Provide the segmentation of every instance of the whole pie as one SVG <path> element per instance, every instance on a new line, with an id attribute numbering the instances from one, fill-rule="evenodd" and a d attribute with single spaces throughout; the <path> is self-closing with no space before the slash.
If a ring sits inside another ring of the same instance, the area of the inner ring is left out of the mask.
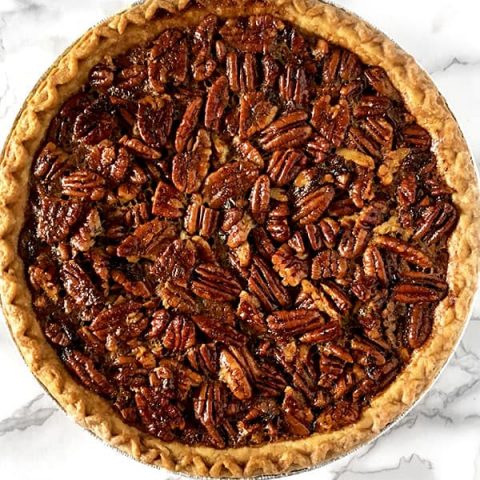
<path id="1" fill-rule="evenodd" d="M 27 364 L 62 407 L 98 436 L 142 461 L 177 471 L 209 476 L 249 476 L 280 473 L 316 465 L 348 451 L 374 437 L 420 397 L 449 357 L 465 323 L 478 278 L 478 189 L 471 157 L 456 123 L 435 87 L 413 60 L 371 26 L 333 6 L 314 1 L 149 1 L 122 13 L 88 32 L 58 60 L 30 95 L 8 139 L 1 165 L 0 253 L 2 302 L 8 323 Z"/>

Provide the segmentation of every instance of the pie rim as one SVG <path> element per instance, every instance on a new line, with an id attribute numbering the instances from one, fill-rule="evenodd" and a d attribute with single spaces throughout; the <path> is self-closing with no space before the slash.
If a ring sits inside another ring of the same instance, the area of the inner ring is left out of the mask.
<path id="1" fill-rule="evenodd" d="M 416 402 L 431 384 L 452 353 L 466 324 L 476 288 L 480 261 L 480 212 L 479 189 L 474 164 L 460 129 L 443 98 L 427 75 L 408 54 L 376 29 L 354 15 L 332 5 L 315 0 L 228 0 L 219 7 L 214 0 L 203 1 L 207 9 L 184 10 L 190 0 L 148 0 L 110 18 L 88 31 L 58 59 L 28 97 L 17 118 L 0 157 L 0 297 L 8 327 L 26 363 L 37 378 L 59 405 L 80 424 L 111 445 L 141 461 L 178 472 L 204 476 L 246 477 L 284 473 L 317 465 L 346 453 L 372 439 Z M 219 450 L 203 446 L 192 446 L 176 442 L 165 442 L 124 423 L 106 400 L 83 387 L 73 379 L 53 349 L 47 342 L 35 317 L 21 259 L 16 252 L 28 197 L 28 185 L 31 161 L 53 116 L 63 102 L 84 83 L 89 70 L 105 53 L 116 54 L 156 36 L 164 28 L 172 24 L 182 26 L 208 12 L 229 16 L 266 12 L 274 14 L 356 53 L 364 63 L 382 66 L 397 89 L 401 92 L 405 105 L 432 137 L 439 168 L 449 186 L 454 188 L 453 201 L 460 213 L 458 224 L 449 241 L 448 295 L 436 309 L 434 327 L 430 338 L 414 355 L 412 359 L 386 390 L 375 398 L 356 423 L 333 432 L 317 433 L 303 439 L 282 441 L 262 445 Z M 154 18 L 158 10 L 167 10 L 171 16 Z"/>

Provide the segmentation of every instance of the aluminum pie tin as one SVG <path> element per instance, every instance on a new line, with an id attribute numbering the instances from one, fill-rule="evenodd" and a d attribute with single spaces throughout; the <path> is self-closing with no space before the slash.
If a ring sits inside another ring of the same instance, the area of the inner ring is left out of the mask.
<path id="1" fill-rule="evenodd" d="M 107 442 L 84 426 L 79 424 L 75 420 L 51 394 L 45 385 L 34 375 L 32 375 L 48 396 L 71 421 L 109 448 L 147 467 L 161 471 L 167 476 L 177 476 L 190 479 L 207 480 L 214 478 L 237 478 L 261 480 L 290 477 L 304 473 L 312 472 L 354 454 L 363 448 L 375 442 L 403 419 L 425 398 L 448 365 L 455 353 L 464 335 L 472 316 L 475 300 L 479 297 L 480 287 L 477 282 L 476 292 L 472 300 L 461 331 L 455 344 L 443 365 L 431 380 L 430 384 L 409 407 L 370 439 L 354 447 L 348 451 L 312 466 L 293 470 L 289 472 L 269 475 L 261 475 L 250 477 L 217 477 L 196 475 L 182 472 L 174 472 L 164 467 L 144 462 L 131 456 L 127 453 Z M 0 154 L 0 158 L 4 158 L 5 148 L 22 113 L 34 93 L 45 78 L 54 68 L 63 57 L 68 54 L 81 37 L 70 44 L 55 60 L 39 79 L 26 98 L 13 122 L 10 132 L 6 137 L 4 146 Z M 354 12 L 339 6 L 332 1 L 320 0 L 322 3 L 326 3 L 354 17 L 358 17 L 366 23 L 380 32 L 397 47 L 404 51 L 399 45 L 374 24 L 366 21 Z M 134 1 L 130 6 L 99 21 L 90 27 L 82 36 L 89 31 L 111 19 L 113 15 L 119 15 L 125 13 L 131 8 L 145 3 L 147 0 Z M 434 81 L 423 66 L 415 59 L 416 64 L 420 67 L 439 92 L 454 120 L 459 123 Z M 20 354 L 26 366 L 30 369 L 18 345 L 15 341 L 9 323 L 4 319 L 6 326 L 10 333 L 10 339 Z M 476 182 L 480 184 L 480 177 L 479 168 L 470 149 L 467 149 L 474 167 Z M 433 143 L 432 150 L 435 154 L 437 145 Z"/>

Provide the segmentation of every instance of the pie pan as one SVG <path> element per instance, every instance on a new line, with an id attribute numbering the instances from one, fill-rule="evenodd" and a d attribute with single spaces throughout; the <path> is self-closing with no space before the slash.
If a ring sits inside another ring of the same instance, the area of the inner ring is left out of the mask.
<path id="1" fill-rule="evenodd" d="M 376 437 L 410 408 L 426 392 L 452 353 L 466 324 L 477 285 L 480 235 L 478 182 L 473 161 L 458 125 L 436 87 L 414 60 L 389 39 L 359 18 L 332 5 L 314 0 L 266 0 L 259 2 L 243 0 L 221 2 L 203 1 L 194 6 L 186 0 L 149 0 L 118 14 L 88 31 L 60 57 L 32 91 L 21 110 L 10 133 L 0 160 L 0 294 L 5 317 L 12 336 L 30 370 L 60 406 L 81 425 L 110 445 L 142 462 L 181 473 L 206 477 L 248 477 L 283 474 L 317 466 L 347 453 Z M 86 82 L 89 72 L 106 54 L 117 55 L 137 45 L 151 40 L 167 27 L 191 25 L 210 12 L 225 17 L 267 13 L 292 23 L 305 32 L 318 35 L 357 54 L 365 64 L 383 67 L 395 87 L 401 92 L 405 105 L 431 137 L 439 168 L 447 184 L 453 191 L 452 198 L 460 216 L 448 244 L 449 261 L 447 277 L 449 292 L 437 307 L 431 336 L 414 354 L 407 365 L 384 391 L 373 399 L 356 422 L 333 432 L 315 433 L 302 439 L 285 440 L 254 446 L 218 449 L 205 446 L 192 446 L 175 441 L 166 442 L 126 424 L 105 399 L 80 385 L 68 372 L 55 351 L 46 340 L 35 315 L 22 261 L 18 252 L 19 239 L 28 203 L 31 164 L 51 122 L 62 104 Z"/>

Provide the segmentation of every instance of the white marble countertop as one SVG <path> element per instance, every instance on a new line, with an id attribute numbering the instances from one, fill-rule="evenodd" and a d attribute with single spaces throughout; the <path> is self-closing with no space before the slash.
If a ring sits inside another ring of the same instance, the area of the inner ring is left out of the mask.
<path id="1" fill-rule="evenodd" d="M 378 440 L 356 452 L 317 471 L 301 474 L 297 479 L 344 480 L 391 480 L 396 479 L 453 480 L 480 480 L 480 302 L 477 302 L 471 321 L 456 353 L 430 392 L 407 416 Z M 173 480 L 174 475 L 139 464 L 109 448 L 80 428 L 64 415 L 36 382 L 22 361 L 8 335 L 4 322 L 0 322 L 0 478 L 22 480 L 102 478 L 101 474 L 117 480 L 129 480 L 133 478 Z M 387 33 L 416 58 L 429 72 L 446 98 L 459 121 L 475 157 L 480 160 L 480 43 L 478 39 L 478 22 L 480 6 L 477 0 L 404 0 L 397 2 L 378 0 L 338 0 L 337 3 L 359 14 Z M 129 4 L 127 0 L 0 0 L 0 145 L 4 139 L 22 102 L 38 78 L 64 49 L 90 26 Z"/>

